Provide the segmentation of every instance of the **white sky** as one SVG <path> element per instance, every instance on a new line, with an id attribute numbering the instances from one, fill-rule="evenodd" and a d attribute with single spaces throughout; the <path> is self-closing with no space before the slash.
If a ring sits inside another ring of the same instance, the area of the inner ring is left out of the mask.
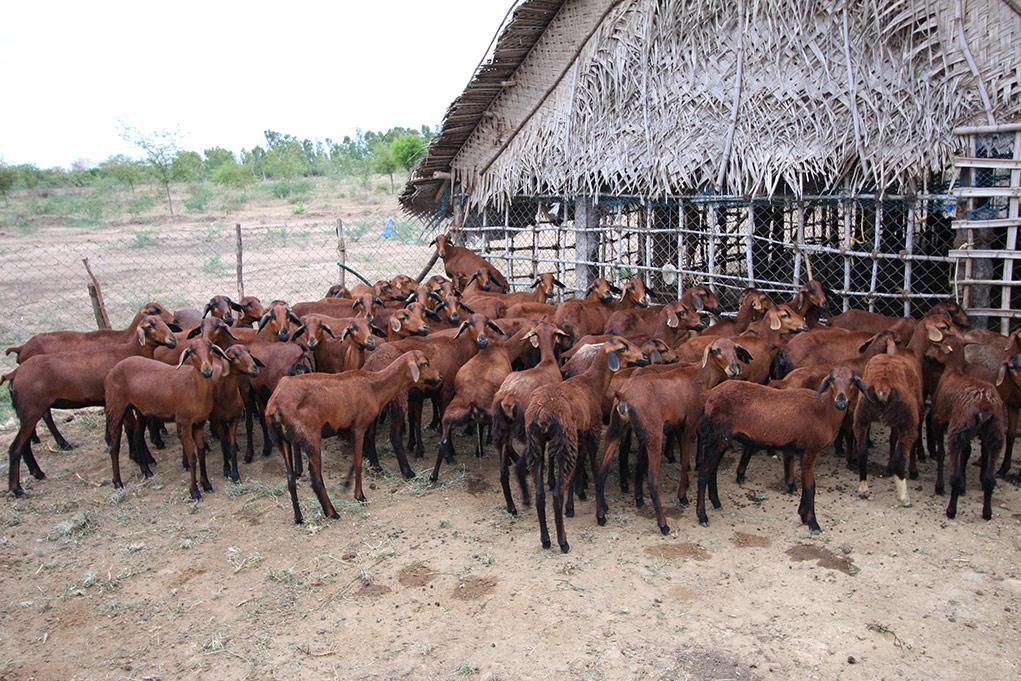
<path id="1" fill-rule="evenodd" d="M 395 126 L 439 125 L 448 104 L 463 89 L 512 0 L 364 0 L 244 2 L 178 0 L 172 3 L 139 1 L 36 0 L 4 3 L 0 27 L 0 158 L 9 163 L 68 166 L 77 159 L 102 160 L 111 154 L 132 152 L 118 136 L 118 119 L 141 129 L 180 128 L 183 147 L 198 150 L 218 144 L 236 151 L 264 143 L 263 132 L 267 128 L 304 137 L 341 139 L 358 128 L 378 130 Z"/>

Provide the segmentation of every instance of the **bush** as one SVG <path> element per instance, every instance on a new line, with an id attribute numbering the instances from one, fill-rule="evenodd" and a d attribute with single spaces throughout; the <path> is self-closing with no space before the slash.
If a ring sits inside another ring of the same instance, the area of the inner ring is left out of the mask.
<path id="1" fill-rule="evenodd" d="M 214 193 L 207 185 L 203 184 L 193 184 L 188 186 L 187 195 L 184 201 L 185 208 L 189 211 L 194 212 L 199 212 L 204 211 L 209 200 L 214 196 Z"/>
<path id="2" fill-rule="evenodd" d="M 158 239 L 154 236 L 150 230 L 134 230 L 132 233 L 134 237 L 128 248 L 139 249 L 155 245 L 158 243 Z"/>
<path id="3" fill-rule="evenodd" d="M 157 197 L 152 192 L 144 192 L 133 196 L 127 201 L 125 208 L 130 215 L 136 216 L 154 207 L 158 201 Z"/>
<path id="4" fill-rule="evenodd" d="M 312 183 L 308 180 L 300 180 L 296 181 L 286 180 L 272 182 L 269 186 L 270 193 L 277 198 L 282 199 L 288 199 L 294 201 L 298 200 L 308 194 L 312 188 Z"/>

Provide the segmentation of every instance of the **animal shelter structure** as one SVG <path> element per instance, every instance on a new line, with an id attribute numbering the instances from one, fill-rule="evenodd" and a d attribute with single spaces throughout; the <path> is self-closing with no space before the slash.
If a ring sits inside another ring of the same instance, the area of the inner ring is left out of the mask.
<path id="1" fill-rule="evenodd" d="M 748 285 L 775 292 L 791 290 L 809 274 L 823 281 L 843 308 L 862 307 L 891 314 L 909 314 L 949 295 L 959 296 L 978 316 L 1018 319 L 1021 296 L 1013 269 L 1021 192 L 1021 7 L 1016 0 L 910 0 L 819 3 L 812 0 L 525 0 L 513 6 L 468 85 L 448 110 L 441 129 L 399 199 L 406 212 L 453 229 L 507 272 L 513 284 L 528 286 L 538 272 L 554 270 L 581 291 L 593 276 L 643 273 L 661 297 L 671 297 L 691 279 L 709 282 L 731 298 Z"/>

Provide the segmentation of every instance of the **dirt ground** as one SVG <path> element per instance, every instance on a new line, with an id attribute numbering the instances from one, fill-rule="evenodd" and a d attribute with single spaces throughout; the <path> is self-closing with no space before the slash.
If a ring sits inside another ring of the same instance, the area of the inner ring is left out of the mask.
<path id="1" fill-rule="evenodd" d="M 366 505 L 355 503 L 341 484 L 351 455 L 333 439 L 325 454 L 326 481 L 342 518 L 325 522 L 305 478 L 298 485 L 307 524 L 294 526 L 279 455 L 242 466 L 240 487 L 214 477 L 215 490 L 198 503 L 188 501 L 177 439 L 171 434 L 154 479 L 144 482 L 131 462 L 124 462 L 126 490 L 114 492 L 101 436 L 102 414 L 86 409 L 61 426 L 78 449 L 54 453 L 47 434 L 37 450 L 48 480 L 26 479 L 27 499 L 4 498 L 0 511 L 0 679 L 647 679 L 1009 679 L 1021 674 L 1021 491 L 1002 480 L 995 491 L 993 521 L 982 522 L 975 467 L 956 521 L 943 516 L 944 498 L 933 496 L 934 464 L 922 464 L 922 479 L 910 484 L 913 507 L 897 507 L 891 480 L 875 479 L 869 500 L 856 495 L 856 478 L 829 449 L 820 459 L 817 506 L 824 533 L 814 537 L 796 521 L 796 499 L 781 491 L 781 462 L 762 456 L 753 460 L 745 486 L 733 483 L 733 455 L 721 478 L 722 511 L 710 512 L 711 527 L 698 527 L 693 512 L 668 501 L 671 535 L 660 536 L 648 505 L 638 511 L 610 473 L 608 526 L 596 526 L 591 496 L 568 522 L 571 553 L 540 549 L 533 508 L 515 518 L 504 512 L 495 457 L 474 458 L 468 438 L 460 438 L 457 465 L 445 465 L 438 485 L 427 483 L 428 460 L 412 462 L 420 476 L 410 482 L 398 477 L 393 456 L 384 455 L 385 475 L 369 475 Z M 677 485 L 678 465 L 667 465 L 667 490 Z M 435 453 L 435 435 L 428 433 L 427 453 Z"/>

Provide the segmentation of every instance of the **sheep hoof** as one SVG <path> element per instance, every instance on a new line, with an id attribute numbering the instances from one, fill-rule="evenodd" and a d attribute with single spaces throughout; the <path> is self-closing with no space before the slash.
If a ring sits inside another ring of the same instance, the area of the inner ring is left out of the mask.
<path id="1" fill-rule="evenodd" d="M 566 509 L 565 510 L 565 516 L 569 518 L 574 518 L 575 514 L 574 508 L 568 508 Z"/>
<path id="2" fill-rule="evenodd" d="M 742 484 L 745 482 L 746 478 L 747 477 L 743 474 L 738 474 L 736 477 L 736 483 L 738 484 Z"/>
<path id="3" fill-rule="evenodd" d="M 863 480 L 859 483 L 858 493 L 862 498 L 867 498 L 869 494 L 869 487 L 868 482 Z"/>
<path id="4" fill-rule="evenodd" d="M 338 520 L 340 517 L 336 510 L 332 510 L 328 516 L 326 516 L 330 519 L 334 520 Z"/>
<path id="5" fill-rule="evenodd" d="M 946 516 L 950 519 L 955 519 L 956 515 L 956 511 L 952 511 L 948 509 L 946 512 Z"/>
<path id="6" fill-rule="evenodd" d="M 578 499 L 582 501 L 587 501 L 587 494 L 585 490 L 579 490 L 577 493 Z"/>
<path id="7" fill-rule="evenodd" d="M 685 507 L 690 506 L 690 502 L 685 494 L 682 496 L 678 497 L 678 502 L 680 506 Z"/>
<path id="8" fill-rule="evenodd" d="M 982 514 L 982 518 L 985 520 L 991 520 L 992 516 L 991 510 L 989 511 L 983 510 Z"/>
<path id="9" fill-rule="evenodd" d="M 429 478 L 432 483 L 436 483 L 438 480 L 438 474 L 434 473 L 432 474 L 431 474 Z"/>
<path id="10" fill-rule="evenodd" d="M 541 544 L 543 549 L 547 549 L 551 548 L 551 543 L 550 539 L 546 538 L 548 539 L 543 539 L 541 540 Z"/>
<path id="11" fill-rule="evenodd" d="M 935 494 L 939 496 L 943 496 L 945 492 L 945 490 L 943 486 L 939 485 L 937 485 L 934 490 Z"/>
<path id="12" fill-rule="evenodd" d="M 64 451 L 69 451 L 74 449 L 74 445 L 68 442 L 64 441 L 65 442 L 58 443 L 58 448 Z"/>
<path id="13" fill-rule="evenodd" d="M 559 544 L 561 552 L 565 554 L 570 552 L 570 544 L 566 542 Z"/>
<path id="14" fill-rule="evenodd" d="M 120 481 L 113 481 L 113 485 L 115 489 L 124 489 L 124 484 Z M 14 492 L 19 496 L 23 495 L 23 491 L 20 487 Z M 18 494 L 19 490 L 22 494 Z"/>
<path id="15" fill-rule="evenodd" d="M 363 495 L 357 496 L 356 494 L 355 498 L 358 502 L 362 503 L 366 503 L 367 501 L 366 497 Z"/>
<path id="16" fill-rule="evenodd" d="M 203 491 L 208 492 L 213 492 L 214 490 L 212 484 L 207 481 L 206 481 L 202 483 L 202 487 Z"/>
<path id="17" fill-rule="evenodd" d="M 403 477 L 408 480 L 416 478 L 416 473 L 410 468 L 402 472 Z"/>
<path id="18" fill-rule="evenodd" d="M 607 519 L 604 517 L 597 517 L 597 524 L 600 526 L 605 526 L 607 523 Z"/>
<path id="19" fill-rule="evenodd" d="M 518 514 L 517 508 L 513 507 L 508 507 L 507 510 L 508 514 L 509 514 L 516 517 Z"/>
<path id="20" fill-rule="evenodd" d="M 635 504 L 636 508 L 643 508 L 644 506 L 644 498 L 635 498 Z"/>
<path id="21" fill-rule="evenodd" d="M 191 496 L 192 500 L 196 501 L 200 501 L 202 497 L 200 492 L 199 492 L 197 488 L 191 491 Z"/>
<path id="22" fill-rule="evenodd" d="M 659 527 L 661 534 L 666 535 L 670 534 L 670 529 L 669 525 L 663 525 Z"/>
<path id="23" fill-rule="evenodd" d="M 22 498 L 26 496 L 25 490 L 20 485 L 12 491 L 16 498 Z"/>
<path id="24" fill-rule="evenodd" d="M 787 492 L 790 494 L 795 494 L 797 491 L 797 487 L 795 483 L 789 483 L 787 486 Z"/>
<path id="25" fill-rule="evenodd" d="M 705 521 L 700 521 L 700 525 L 703 527 L 707 528 L 709 527 L 709 523 L 708 520 L 703 520 Z"/>
<path id="26" fill-rule="evenodd" d="M 299 515 L 295 517 L 295 524 L 298 525 L 302 525 L 303 523 L 303 517 Z"/>
<path id="27" fill-rule="evenodd" d="M 32 472 L 33 477 L 38 480 L 46 480 L 46 475 L 41 469 L 37 469 L 37 470 Z"/>
<path id="28" fill-rule="evenodd" d="M 810 533 L 814 535 L 821 534 L 822 530 L 818 524 L 814 524 L 814 527 L 811 523 L 810 526 Z"/>
<path id="29" fill-rule="evenodd" d="M 914 480 L 920 479 L 919 478 L 919 473 L 916 469 L 915 471 L 909 471 L 909 479 Z"/>
<path id="30" fill-rule="evenodd" d="M 243 458 L 243 463 L 248 464 L 252 463 L 254 457 L 254 453 L 246 453 L 246 454 Z"/>
<path id="31" fill-rule="evenodd" d="M 238 484 L 241 482 L 239 474 L 236 472 L 232 472 L 230 478 L 233 483 Z"/>

